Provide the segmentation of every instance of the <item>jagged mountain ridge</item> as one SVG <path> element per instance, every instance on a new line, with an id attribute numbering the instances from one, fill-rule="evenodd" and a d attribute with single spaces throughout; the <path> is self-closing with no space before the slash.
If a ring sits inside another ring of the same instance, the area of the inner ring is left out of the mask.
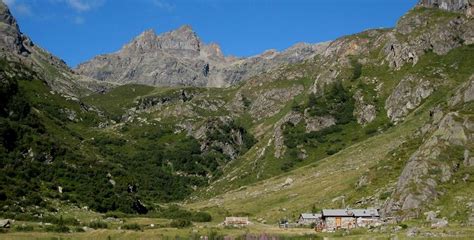
<path id="1" fill-rule="evenodd" d="M 282 52 L 278 52 L 274 50 L 269 50 L 259 55 L 247 58 L 239 58 L 228 56 L 224 56 L 219 46 L 215 43 L 209 44 L 204 44 L 188 24 L 176 30 L 158 35 L 152 30 L 145 31 L 126 45 L 122 49 L 115 53 L 98 56 L 90 61 L 78 65 L 76 72 L 103 81 L 117 82 L 121 84 L 132 83 L 166 86 L 189 86 L 226 87 L 240 82 L 258 74 L 277 68 L 278 66 L 300 62 L 309 59 L 322 52 L 328 43 L 314 44 L 299 43 Z"/>

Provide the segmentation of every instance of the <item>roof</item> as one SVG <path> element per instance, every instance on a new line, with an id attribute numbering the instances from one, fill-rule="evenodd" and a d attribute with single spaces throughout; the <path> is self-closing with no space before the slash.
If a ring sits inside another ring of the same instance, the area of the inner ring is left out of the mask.
<path id="1" fill-rule="evenodd" d="M 337 216 L 358 217 L 380 217 L 379 213 L 377 209 L 323 209 L 322 212 L 322 216 L 325 217 Z"/>
<path id="2" fill-rule="evenodd" d="M 300 216 L 301 218 L 306 219 L 314 219 L 321 218 L 322 216 L 321 214 L 313 213 L 302 213 Z"/>

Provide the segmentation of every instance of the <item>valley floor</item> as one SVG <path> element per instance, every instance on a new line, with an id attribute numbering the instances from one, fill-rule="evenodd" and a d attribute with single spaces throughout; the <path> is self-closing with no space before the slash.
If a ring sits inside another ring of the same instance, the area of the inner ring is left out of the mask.
<path id="1" fill-rule="evenodd" d="M 17 239 L 122 239 L 202 239 L 201 236 L 226 236 L 230 239 L 238 239 L 243 236 L 250 236 L 254 237 L 261 236 L 278 237 L 275 239 L 471 239 L 474 234 L 474 227 L 464 227 L 457 225 L 453 225 L 447 228 L 441 229 L 433 229 L 425 227 L 403 229 L 396 226 L 387 226 L 381 230 L 372 231 L 364 229 L 359 229 L 348 232 L 318 233 L 309 228 L 281 229 L 274 225 L 257 224 L 241 229 L 230 229 L 218 227 L 214 224 L 196 225 L 192 228 L 180 229 L 172 228 L 146 229 L 141 231 L 106 229 L 94 230 L 82 233 L 66 233 L 36 232 L 11 232 L 0 234 L 0 239 L 10 240 Z M 209 237 L 209 239 L 223 239 L 217 237 L 213 238 Z M 413 231 L 416 235 L 410 235 Z M 246 239 L 255 239 L 250 237 Z"/>

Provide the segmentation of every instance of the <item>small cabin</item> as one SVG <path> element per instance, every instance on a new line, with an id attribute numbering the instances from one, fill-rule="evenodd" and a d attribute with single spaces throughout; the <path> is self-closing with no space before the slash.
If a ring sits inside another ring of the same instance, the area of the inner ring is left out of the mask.
<path id="1" fill-rule="evenodd" d="M 315 224 L 321 221 L 322 214 L 314 213 L 301 213 L 299 217 L 297 223 L 300 225 L 310 225 L 314 223 Z"/>
<path id="2" fill-rule="evenodd" d="M 246 226 L 250 224 L 248 217 L 226 217 L 224 223 L 225 226 Z"/>
<path id="3" fill-rule="evenodd" d="M 360 227 L 376 226 L 380 225 L 380 217 L 379 213 L 377 209 L 323 209 L 322 211 L 323 229 L 330 231 L 341 229 L 350 229 Z"/>

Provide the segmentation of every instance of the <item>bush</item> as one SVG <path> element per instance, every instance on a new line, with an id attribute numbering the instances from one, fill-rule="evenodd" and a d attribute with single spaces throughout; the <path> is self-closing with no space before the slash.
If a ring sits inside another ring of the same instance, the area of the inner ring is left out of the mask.
<path id="1" fill-rule="evenodd" d="M 177 219 L 173 220 L 170 224 L 170 227 L 179 228 L 183 228 L 190 227 L 192 224 L 192 222 L 186 219 Z"/>
<path id="2" fill-rule="evenodd" d="M 141 226 L 135 223 L 131 224 L 126 224 L 122 226 L 122 229 L 131 230 L 139 231 L 142 230 Z"/>
<path id="3" fill-rule="evenodd" d="M 337 148 L 329 148 L 331 149 L 327 149 L 326 152 L 328 155 L 333 155 L 341 150 Z"/>
<path id="4" fill-rule="evenodd" d="M 52 225 L 50 226 L 46 226 L 45 230 L 48 232 L 55 232 L 62 233 L 66 233 L 70 231 L 69 227 L 68 227 L 64 225 Z"/>
<path id="5" fill-rule="evenodd" d="M 104 216 L 104 218 L 110 218 L 108 217 L 117 218 L 125 218 L 129 216 L 129 215 L 122 212 L 107 212 Z"/>
<path id="6" fill-rule="evenodd" d="M 341 82 L 338 82 L 328 87 L 322 96 L 317 96 L 314 94 L 310 94 L 308 101 L 307 108 L 309 108 L 309 113 L 313 116 L 323 116 L 330 115 L 335 116 L 337 124 L 346 124 L 354 120 L 353 114 L 355 102 L 350 92 L 344 88 Z"/>
<path id="7" fill-rule="evenodd" d="M 377 132 L 377 128 L 372 127 L 368 127 L 370 128 L 367 128 L 364 130 L 366 135 L 370 135 L 368 136 L 375 134 Z"/>
<path id="8" fill-rule="evenodd" d="M 209 213 L 203 212 L 197 212 L 192 215 L 191 220 L 195 222 L 210 222 L 212 221 L 212 217 Z"/>
<path id="9" fill-rule="evenodd" d="M 291 169 L 292 167 L 293 169 L 294 163 L 291 161 L 288 161 L 284 162 L 280 168 L 283 171 L 287 171 Z"/>
<path id="10" fill-rule="evenodd" d="M 23 232 L 30 232 L 34 230 L 34 227 L 29 225 L 20 225 L 22 226 L 17 226 L 14 228 L 16 231 Z"/>
<path id="11" fill-rule="evenodd" d="M 106 222 L 100 221 L 94 221 L 90 222 L 88 226 L 91 228 L 98 229 L 106 229 L 108 228 L 108 224 Z"/>
<path id="12" fill-rule="evenodd" d="M 47 216 L 42 218 L 43 222 L 48 222 L 53 224 L 62 225 L 68 225 L 77 226 L 79 225 L 79 221 L 76 219 L 71 217 L 63 218 L 61 215 L 59 218 L 52 216 Z"/>
<path id="13" fill-rule="evenodd" d="M 352 71 L 353 71 L 352 74 L 351 80 L 355 80 L 359 79 L 362 74 L 362 64 L 360 64 L 358 60 L 352 57 L 350 61 L 353 68 Z"/>

